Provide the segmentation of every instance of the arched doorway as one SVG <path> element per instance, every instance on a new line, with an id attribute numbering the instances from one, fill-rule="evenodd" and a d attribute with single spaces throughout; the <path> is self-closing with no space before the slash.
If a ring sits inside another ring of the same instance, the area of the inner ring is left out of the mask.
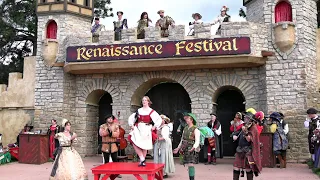
<path id="1" fill-rule="evenodd" d="M 160 114 L 164 114 L 168 116 L 174 123 L 174 128 L 172 133 L 173 141 L 173 145 L 172 143 L 173 148 L 177 147 L 181 139 L 181 134 L 177 133 L 177 128 L 178 128 L 180 124 L 180 120 L 183 120 L 183 116 L 182 116 L 181 112 L 191 112 L 191 101 L 189 96 L 183 86 L 178 83 L 170 82 L 165 82 L 167 83 L 162 83 L 155 86 L 150 89 L 146 94 L 146 96 L 149 96 L 153 104 L 150 106 Z"/>
<path id="2" fill-rule="evenodd" d="M 106 92 L 102 95 L 102 96 L 99 101 L 99 111 L 98 132 L 99 134 L 99 129 L 100 125 L 104 124 L 105 123 L 105 119 L 104 119 L 106 115 L 112 114 L 112 98 L 110 94 Z M 100 145 L 102 140 L 101 135 L 100 137 L 98 133 L 98 144 Z M 101 151 L 99 147 L 98 152 L 100 155 L 101 153 Z"/>
<path id="3" fill-rule="evenodd" d="M 234 118 L 236 112 L 241 112 L 245 110 L 245 99 L 241 91 L 234 87 L 228 86 L 220 88 L 218 93 L 217 100 L 217 116 L 219 119 L 221 124 L 222 136 L 221 140 L 222 140 L 223 147 L 222 151 L 224 156 L 234 156 L 235 152 L 235 149 L 229 147 L 233 147 L 233 141 L 230 136 L 231 133 L 229 129 L 230 127 L 230 123 Z"/>

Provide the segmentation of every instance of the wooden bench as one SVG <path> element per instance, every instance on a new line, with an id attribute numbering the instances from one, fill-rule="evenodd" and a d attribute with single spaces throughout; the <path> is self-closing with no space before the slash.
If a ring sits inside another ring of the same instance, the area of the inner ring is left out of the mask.
<path id="1" fill-rule="evenodd" d="M 136 177 L 137 180 L 143 180 L 143 178 L 139 175 L 143 175 L 143 174 L 147 175 L 147 180 L 152 180 L 156 179 L 159 180 L 163 180 L 163 172 L 164 164 L 146 163 L 146 167 L 138 167 L 138 163 L 124 162 L 116 162 L 112 163 L 109 163 L 98 166 L 91 169 L 94 176 L 94 180 L 99 180 L 101 175 L 106 175 L 104 176 L 103 176 L 102 180 L 106 180 L 109 178 L 112 180 L 116 179 L 119 174 L 131 174 Z"/>

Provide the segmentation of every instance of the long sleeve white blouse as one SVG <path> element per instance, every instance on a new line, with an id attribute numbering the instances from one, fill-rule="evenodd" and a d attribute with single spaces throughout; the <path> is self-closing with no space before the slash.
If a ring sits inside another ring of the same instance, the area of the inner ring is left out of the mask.
<path id="1" fill-rule="evenodd" d="M 153 111 L 150 116 L 151 116 L 152 121 L 154 122 L 154 126 L 157 128 L 159 128 L 160 127 L 162 123 L 162 119 L 159 114 L 155 111 Z M 135 122 L 135 113 L 133 113 L 133 114 L 129 116 L 128 121 L 129 126 L 133 126 Z M 149 115 L 152 110 L 150 107 L 148 110 L 149 111 L 145 111 L 141 108 L 139 108 L 138 111 L 139 115 Z"/>

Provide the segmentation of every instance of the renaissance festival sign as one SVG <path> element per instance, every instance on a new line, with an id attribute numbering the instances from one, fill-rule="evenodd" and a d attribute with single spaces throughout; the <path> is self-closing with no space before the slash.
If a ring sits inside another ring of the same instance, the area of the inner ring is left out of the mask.
<path id="1" fill-rule="evenodd" d="M 232 37 L 230 38 L 201 39 L 183 40 L 177 41 L 155 42 L 132 43 L 126 44 L 99 45 L 95 46 L 73 46 L 67 48 L 67 57 L 66 62 L 84 62 L 107 61 L 123 60 L 142 59 L 174 58 L 185 57 L 213 56 L 236 55 L 251 54 L 250 43 L 250 37 Z"/>

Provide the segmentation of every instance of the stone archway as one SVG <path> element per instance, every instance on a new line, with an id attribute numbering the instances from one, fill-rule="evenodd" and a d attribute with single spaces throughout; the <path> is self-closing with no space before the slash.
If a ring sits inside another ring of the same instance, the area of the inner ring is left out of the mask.
<path id="1" fill-rule="evenodd" d="M 212 102 L 216 107 L 218 97 L 223 89 L 219 89 L 222 87 L 234 87 L 238 89 L 243 95 L 244 96 L 246 101 L 245 102 L 246 107 L 252 107 L 257 108 L 258 106 L 258 99 L 256 98 L 257 94 L 257 91 L 255 87 L 252 83 L 250 83 L 246 80 L 241 79 L 239 76 L 230 74 L 225 74 L 214 77 L 213 80 L 209 81 L 209 85 L 206 89 L 210 92 L 206 92 L 212 96 Z M 215 112 L 215 107 L 213 107 L 213 112 Z"/>
<path id="2" fill-rule="evenodd" d="M 245 98 L 242 93 L 239 89 L 233 86 L 223 86 L 217 90 L 217 98 L 216 103 L 217 101 L 216 108 L 217 106 L 216 113 L 218 118 L 221 124 L 222 134 L 220 140 L 223 148 L 221 149 L 220 154 L 223 154 L 223 156 L 233 156 L 235 153 L 235 148 L 230 148 L 235 145 L 230 137 L 231 133 L 229 129 L 230 129 L 230 121 L 232 121 L 236 113 L 245 111 Z"/>
<path id="3" fill-rule="evenodd" d="M 164 114 L 170 118 L 173 123 L 172 139 L 173 137 L 172 147 L 177 147 L 179 144 L 181 139 L 182 131 L 178 132 L 177 131 L 180 124 L 183 119 L 182 113 L 187 112 L 191 112 L 191 102 L 190 98 L 188 94 L 183 87 L 179 83 L 171 82 L 167 82 L 165 83 L 161 83 L 154 86 L 150 89 L 148 91 L 145 95 L 149 96 L 153 103 L 151 107 L 155 110 L 160 114 Z"/>
<path id="4" fill-rule="evenodd" d="M 230 132 L 229 128 L 230 126 L 230 122 L 233 118 L 236 112 L 245 110 L 246 106 L 249 107 L 258 108 L 259 104 L 256 88 L 253 84 L 246 80 L 241 79 L 239 76 L 232 74 L 224 74 L 217 76 L 213 77 L 213 80 L 209 81 L 209 85 L 207 88 L 208 92 L 212 97 L 213 110 L 212 111 L 216 113 L 221 122 L 222 128 L 222 143 L 225 148 L 223 149 L 230 149 L 232 142 L 230 136 Z M 233 151 L 228 150 L 221 153 L 227 156 L 233 156 Z M 236 105 L 232 104 L 228 98 L 235 98 L 238 100 Z M 225 105 L 224 102 L 229 103 L 229 106 Z M 218 106 L 220 102 L 220 107 Z"/>
<path id="5" fill-rule="evenodd" d="M 77 129 L 82 133 L 78 133 L 78 137 L 82 139 L 82 146 L 78 148 L 81 155 L 88 156 L 97 155 L 98 151 L 99 138 L 98 133 L 99 124 L 101 124 L 103 120 L 100 120 L 107 114 L 116 114 L 116 109 L 113 108 L 113 104 L 115 101 L 119 101 L 120 91 L 116 88 L 103 79 L 93 79 L 85 84 L 85 86 L 81 88 L 81 91 L 77 93 L 81 96 L 77 97 L 75 119 L 77 123 Z M 103 106 L 107 109 L 100 109 L 99 106 Z"/>
<path id="6" fill-rule="evenodd" d="M 130 98 L 131 112 L 132 114 L 139 106 L 140 108 L 140 103 L 141 99 L 147 92 L 150 89 L 154 86 L 160 83 L 167 82 L 174 82 L 178 83 L 183 86 L 187 93 L 188 93 L 191 100 L 191 108 L 193 113 L 195 113 L 200 123 L 205 120 L 207 120 L 209 115 L 212 108 L 211 97 L 206 95 L 199 97 L 199 93 L 201 90 L 197 84 L 193 81 L 188 73 L 184 71 L 158 71 L 156 72 L 146 72 L 137 77 L 132 78 L 129 82 L 129 86 L 126 94 L 127 98 Z M 203 107 L 207 107 L 204 111 Z M 202 114 L 208 114 L 207 115 Z"/>

